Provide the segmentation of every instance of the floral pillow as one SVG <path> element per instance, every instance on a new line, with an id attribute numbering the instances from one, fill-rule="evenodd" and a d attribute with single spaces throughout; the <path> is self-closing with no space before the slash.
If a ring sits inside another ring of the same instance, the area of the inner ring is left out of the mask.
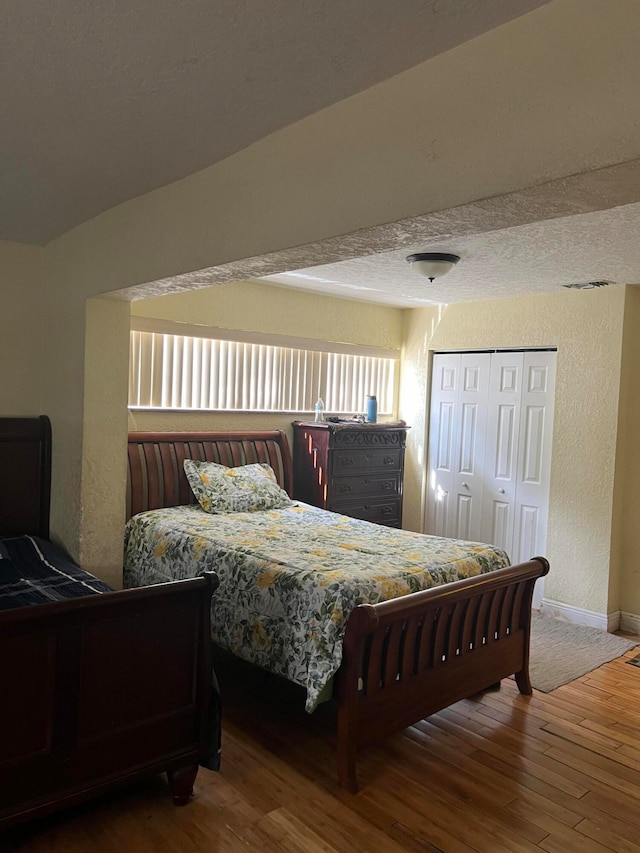
<path id="1" fill-rule="evenodd" d="M 232 468 L 214 463 L 184 459 L 184 470 L 194 495 L 204 510 L 214 514 L 263 510 L 283 508 L 293 504 L 288 495 L 278 484 L 273 469 L 265 463 L 258 463 Z"/>

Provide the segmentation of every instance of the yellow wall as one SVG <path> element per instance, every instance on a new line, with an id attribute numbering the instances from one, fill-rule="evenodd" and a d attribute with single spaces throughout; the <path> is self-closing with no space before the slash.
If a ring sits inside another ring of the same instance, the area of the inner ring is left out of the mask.
<path id="1" fill-rule="evenodd" d="M 92 299 L 87 301 L 82 449 L 84 459 L 81 498 L 82 513 L 85 519 L 79 542 L 79 557 L 82 565 L 94 567 L 101 577 L 114 586 L 120 586 L 122 581 L 122 536 L 112 536 L 114 530 L 123 530 L 126 508 L 126 448 L 129 347 L 128 327 L 130 318 L 129 304 L 114 300 Z M 105 456 L 105 450 L 114 436 L 122 438 L 122 451 Z M 105 348 L 104 341 L 109 341 L 109 348 Z"/>
<path id="2" fill-rule="evenodd" d="M 44 317 L 40 304 L 39 295 L 42 285 L 44 253 L 42 249 L 4 242 L 0 242 L 0 414 L 7 416 L 31 416 L 45 413 L 40 396 L 40 375 L 43 368 L 42 340 Z"/>
<path id="3" fill-rule="evenodd" d="M 131 304 L 131 315 L 158 318 L 231 329 L 297 336 L 328 341 L 371 345 L 399 350 L 402 343 L 402 313 L 399 309 L 267 285 L 254 281 L 241 281 L 200 290 L 137 301 Z"/>
<path id="4" fill-rule="evenodd" d="M 609 573 L 618 574 L 619 566 L 610 562 L 621 352 L 626 288 L 615 286 L 595 291 L 564 291 L 553 294 L 452 305 L 442 309 L 409 310 L 406 316 L 400 415 L 415 427 L 409 435 L 410 445 L 405 523 L 413 529 L 423 530 L 426 440 L 425 425 L 429 392 L 430 350 L 555 346 L 558 350 L 547 555 L 553 568 L 545 583 L 545 597 L 598 613 L 608 613 L 619 608 L 619 601 L 609 599 Z"/>

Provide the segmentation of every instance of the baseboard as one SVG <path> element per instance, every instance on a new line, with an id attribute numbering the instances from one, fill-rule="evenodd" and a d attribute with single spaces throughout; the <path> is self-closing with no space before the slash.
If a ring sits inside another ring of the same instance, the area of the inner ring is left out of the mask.
<path id="1" fill-rule="evenodd" d="M 620 630 L 640 636 L 640 615 L 622 612 L 620 614 Z"/>
<path id="2" fill-rule="evenodd" d="M 592 627 L 612 633 L 619 629 L 621 625 L 621 614 L 619 610 L 608 614 L 591 611 L 549 599 L 543 598 L 541 602 L 541 610 L 570 623 Z M 632 617 L 638 620 L 638 626 L 640 629 L 640 617 Z"/>

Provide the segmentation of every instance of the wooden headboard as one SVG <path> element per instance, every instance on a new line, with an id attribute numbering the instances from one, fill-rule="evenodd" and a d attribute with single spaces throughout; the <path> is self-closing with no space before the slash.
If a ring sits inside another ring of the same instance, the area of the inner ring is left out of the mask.
<path id="1" fill-rule="evenodd" d="M 51 426 L 49 418 L 45 415 L 37 417 L 0 417 L 0 535 L 11 535 L 28 534 L 49 539 L 50 490 L 51 484 Z"/>
<path id="2" fill-rule="evenodd" d="M 291 495 L 293 486 L 292 460 L 286 432 L 272 431 L 169 433 L 133 432 L 128 435 L 128 455 L 127 518 L 146 510 L 196 503 L 183 469 L 184 459 L 214 462 L 232 467 L 259 462 L 268 463 L 273 469 L 280 485 Z"/>

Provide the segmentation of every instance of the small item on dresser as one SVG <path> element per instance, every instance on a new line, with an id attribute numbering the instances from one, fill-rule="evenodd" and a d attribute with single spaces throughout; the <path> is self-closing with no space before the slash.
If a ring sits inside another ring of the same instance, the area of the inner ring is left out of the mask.
<path id="1" fill-rule="evenodd" d="M 366 419 L 368 423 L 377 423 L 377 397 L 374 395 L 368 395 L 366 402 Z"/>
<path id="2" fill-rule="evenodd" d="M 319 397 L 315 405 L 315 422 L 325 422 L 324 409 L 324 404 L 323 400 Z"/>

